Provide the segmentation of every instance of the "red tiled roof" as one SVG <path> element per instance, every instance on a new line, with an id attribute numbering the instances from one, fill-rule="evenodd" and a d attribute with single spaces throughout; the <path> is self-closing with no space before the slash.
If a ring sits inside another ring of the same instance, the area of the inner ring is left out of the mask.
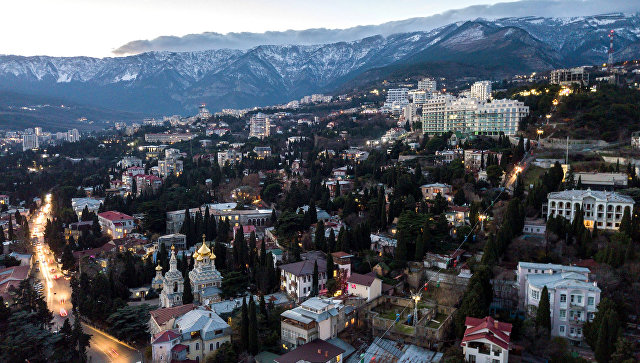
<path id="1" fill-rule="evenodd" d="M 159 333 L 154 337 L 154 341 L 151 343 L 154 344 L 161 343 L 170 341 L 179 337 L 180 335 L 172 330 L 168 330 L 163 332 Z"/>
<path id="2" fill-rule="evenodd" d="M 478 318 L 470 317 L 466 317 L 465 324 L 468 328 L 471 327 L 477 327 L 484 323 L 484 324 L 488 323 L 493 326 L 497 323 L 497 329 L 506 333 L 510 333 L 512 329 L 512 324 L 508 323 L 500 322 L 496 320 L 491 317 L 486 317 L 482 319 Z"/>
<path id="3" fill-rule="evenodd" d="M 358 274 L 359 273 L 352 273 L 347 282 L 359 285 L 367 286 L 371 286 L 375 280 L 376 278 L 375 276 Z"/>
<path id="4" fill-rule="evenodd" d="M 176 344 L 171 350 L 174 352 L 180 352 L 186 350 L 188 347 L 186 345 L 180 344 Z"/>
<path id="5" fill-rule="evenodd" d="M 497 321 L 490 317 L 486 317 L 483 319 L 467 317 L 465 321 L 466 328 L 462 342 L 472 341 L 476 340 L 485 339 L 499 346 L 504 349 L 509 349 L 510 337 L 509 335 L 512 328 L 512 324 Z"/>
<path id="6" fill-rule="evenodd" d="M 117 211 L 106 211 L 108 212 L 99 213 L 99 217 L 101 217 L 111 221 L 126 220 L 131 220 L 134 218 L 133 217 Z"/>
<path id="7" fill-rule="evenodd" d="M 188 304 L 174 307 L 157 309 L 150 312 L 151 316 L 160 327 L 170 320 L 179 316 L 183 315 L 188 312 L 195 309 L 197 307 L 193 304 Z"/>

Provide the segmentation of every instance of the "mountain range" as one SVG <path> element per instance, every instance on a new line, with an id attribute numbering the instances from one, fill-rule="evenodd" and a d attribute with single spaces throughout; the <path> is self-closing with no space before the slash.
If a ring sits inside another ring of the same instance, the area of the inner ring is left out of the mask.
<path id="1" fill-rule="evenodd" d="M 610 30 L 615 29 L 614 45 L 616 60 L 640 58 L 640 14 L 606 14 L 602 15 L 567 18 L 521 17 L 459 22 L 424 31 L 372 36 L 357 40 L 315 45 L 261 45 L 248 49 L 221 49 L 184 52 L 148 52 L 130 56 L 112 58 L 24 56 L 0 55 L 0 89 L 23 94 L 53 97 L 93 107 L 154 115 L 175 113 L 192 114 L 198 104 L 205 102 L 211 110 L 247 107 L 281 103 L 309 94 L 321 92 L 330 93 L 365 79 L 380 79 L 400 69 L 421 68 L 427 75 L 485 77 L 491 79 L 561 67 L 601 63 L 606 61 Z"/>

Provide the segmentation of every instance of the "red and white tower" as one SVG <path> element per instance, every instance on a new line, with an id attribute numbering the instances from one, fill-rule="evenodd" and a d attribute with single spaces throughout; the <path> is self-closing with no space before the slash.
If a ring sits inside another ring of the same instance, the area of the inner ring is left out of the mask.
<path id="1" fill-rule="evenodd" d="M 613 65 L 613 55 L 614 51 L 613 46 L 614 30 L 611 30 L 608 36 L 609 36 L 610 40 L 610 44 L 608 52 L 608 63 L 607 61 L 608 68 L 611 68 Z"/>

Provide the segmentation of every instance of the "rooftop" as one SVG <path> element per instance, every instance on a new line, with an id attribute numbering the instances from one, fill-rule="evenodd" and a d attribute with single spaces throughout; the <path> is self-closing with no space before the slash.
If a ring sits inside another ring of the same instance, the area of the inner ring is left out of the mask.
<path id="1" fill-rule="evenodd" d="M 524 262 L 519 262 L 517 266 L 521 269 L 528 269 L 549 270 L 571 272 L 586 273 L 590 273 L 589 269 L 584 267 L 565 265 L 546 263 Z"/>
<path id="2" fill-rule="evenodd" d="M 296 363 L 301 361 L 315 363 L 322 363 L 330 361 L 345 352 L 345 350 L 325 341 L 320 339 L 316 339 L 299 347 L 296 349 L 279 357 L 274 359 L 275 362 L 282 363 Z"/>
<path id="3" fill-rule="evenodd" d="M 375 276 L 358 274 L 359 273 L 352 273 L 347 282 L 359 285 L 367 286 L 371 286 L 376 279 L 377 279 Z"/>
<path id="4" fill-rule="evenodd" d="M 326 260 L 322 259 L 315 260 L 305 260 L 298 262 L 283 265 L 279 266 L 282 271 L 288 272 L 296 276 L 300 276 L 313 274 L 315 262 L 317 261 L 319 273 L 326 272 Z"/>
<path id="5" fill-rule="evenodd" d="M 112 221 L 129 220 L 133 220 L 133 217 L 117 211 L 106 211 L 108 212 L 98 213 L 99 217 Z"/>
<path id="6" fill-rule="evenodd" d="M 599 191 L 589 189 L 585 190 L 568 190 L 557 192 L 553 192 L 548 194 L 548 199 L 578 200 L 583 200 L 584 198 L 591 197 L 599 201 L 613 202 L 620 203 L 629 203 L 634 204 L 634 201 L 632 197 L 614 192 L 606 191 Z"/>
<path id="7" fill-rule="evenodd" d="M 195 304 L 188 304 L 184 305 L 173 307 L 157 309 L 150 312 L 151 316 L 155 321 L 158 325 L 162 325 L 172 319 L 182 315 L 196 308 Z"/>

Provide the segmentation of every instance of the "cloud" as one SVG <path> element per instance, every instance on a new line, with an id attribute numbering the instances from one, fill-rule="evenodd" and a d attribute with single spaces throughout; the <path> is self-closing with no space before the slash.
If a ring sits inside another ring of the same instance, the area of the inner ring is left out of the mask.
<path id="1" fill-rule="evenodd" d="M 500 3 L 493 5 L 476 5 L 461 9 L 451 10 L 435 15 L 385 23 L 378 25 L 366 25 L 343 29 L 329 29 L 321 28 L 301 30 L 269 31 L 262 33 L 251 33 L 247 32 L 223 34 L 212 32 L 182 36 L 163 36 L 150 40 L 133 40 L 112 51 L 116 55 L 136 54 L 151 51 L 173 51 L 177 52 L 216 49 L 247 49 L 260 45 L 283 45 L 287 44 L 306 45 L 332 43 L 342 41 L 352 41 L 375 35 L 387 35 L 406 32 L 431 30 L 451 23 L 479 18 L 494 19 L 509 17 L 539 16 L 544 17 L 569 17 L 593 15 L 616 12 L 633 13 L 640 11 L 640 2 L 628 0 L 525 0 L 513 2 Z"/>

